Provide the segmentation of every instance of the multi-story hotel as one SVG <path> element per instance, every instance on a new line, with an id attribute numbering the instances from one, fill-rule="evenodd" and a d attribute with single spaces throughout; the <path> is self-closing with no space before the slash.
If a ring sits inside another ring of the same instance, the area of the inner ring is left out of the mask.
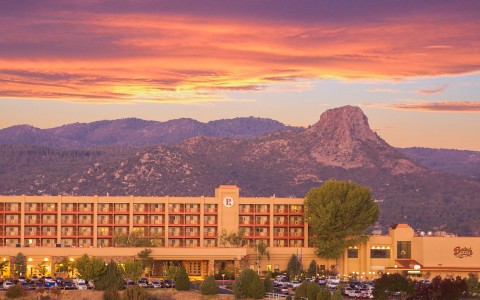
<path id="1" fill-rule="evenodd" d="M 28 257 L 28 274 L 33 274 L 38 263 L 47 262 L 47 269 L 52 270 L 55 264 L 66 257 L 73 260 L 85 253 L 107 259 L 114 258 L 120 261 L 125 258 L 134 257 L 144 248 L 124 247 L 113 247 L 114 234 L 136 232 L 141 236 L 151 239 L 157 246 L 152 248 L 152 256 L 157 263 L 182 260 L 191 275 L 204 276 L 214 271 L 216 262 L 224 262 L 237 268 L 250 267 L 260 270 L 284 271 L 291 255 L 296 255 L 306 268 L 313 258 L 321 269 L 329 270 L 336 264 L 336 260 L 328 260 L 317 258 L 309 241 L 309 228 L 304 219 L 303 198 L 253 198 L 241 197 L 237 186 L 221 186 L 215 190 L 215 197 L 126 197 L 92 196 L 88 197 L 60 196 L 0 196 L 0 259 L 11 260 L 19 251 Z M 338 272 L 343 275 L 355 275 L 370 279 L 389 272 L 406 272 L 417 276 L 457 274 L 465 276 L 470 272 L 480 272 L 480 238 L 466 237 L 441 237 L 417 236 L 411 228 L 403 223 L 391 228 L 388 235 L 372 236 L 368 242 L 346 250 L 344 256 L 338 260 Z M 264 256 L 259 262 L 253 247 L 227 247 L 220 245 L 218 239 L 221 232 L 239 232 L 242 228 L 245 233 L 244 238 L 250 246 L 260 241 L 268 245 L 269 260 Z"/>

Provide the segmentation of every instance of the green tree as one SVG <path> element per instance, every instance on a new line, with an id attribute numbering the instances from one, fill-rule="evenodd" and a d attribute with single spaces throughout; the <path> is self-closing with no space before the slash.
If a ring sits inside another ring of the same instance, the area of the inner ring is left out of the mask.
<path id="1" fill-rule="evenodd" d="M 113 290 L 119 290 L 123 287 L 124 283 L 121 272 L 118 267 L 117 263 L 111 260 L 106 267 L 105 270 L 98 280 L 95 281 L 95 288 L 98 290 L 110 291 Z"/>
<path id="2" fill-rule="evenodd" d="M 272 280 L 269 272 L 266 277 L 264 279 L 264 284 L 265 292 L 273 292 L 273 285 Z"/>
<path id="3" fill-rule="evenodd" d="M 178 267 L 173 265 L 169 265 L 171 266 L 168 266 L 166 270 L 167 276 L 168 279 L 171 280 L 175 280 L 175 275 L 176 277 Z"/>
<path id="4" fill-rule="evenodd" d="M 330 299 L 333 300 L 342 300 L 344 299 L 339 289 L 336 289 L 333 293 Z"/>
<path id="5" fill-rule="evenodd" d="M 200 291 L 202 295 L 214 295 L 218 294 L 219 287 L 215 280 L 213 276 L 208 276 L 202 283 L 200 286 Z"/>
<path id="6" fill-rule="evenodd" d="M 411 280 L 407 278 L 400 274 L 385 274 L 380 278 L 375 281 L 375 288 L 373 292 L 373 296 L 377 299 L 384 300 L 388 299 L 389 295 L 397 292 L 402 293 L 406 296 L 410 296 L 414 293 L 415 285 Z"/>
<path id="7" fill-rule="evenodd" d="M 245 233 L 245 229 L 241 228 L 238 232 L 231 232 L 229 233 L 224 229 L 223 228 L 219 236 L 219 244 L 223 247 L 234 247 L 236 248 L 245 246 L 246 242 L 244 238 Z"/>
<path id="8" fill-rule="evenodd" d="M 317 268 L 317 264 L 315 260 L 312 260 L 309 265 L 308 269 L 307 270 L 307 275 L 310 277 L 314 277 L 316 276 Z"/>
<path id="9" fill-rule="evenodd" d="M 237 299 L 252 298 L 253 298 L 250 293 L 250 287 L 256 279 L 260 280 L 260 278 L 257 273 L 251 269 L 244 269 L 240 274 L 233 284 L 233 293 Z M 263 290 L 264 289 L 263 284 L 261 284 L 261 289 Z"/>
<path id="10" fill-rule="evenodd" d="M 89 257 L 86 253 L 79 258 L 75 262 L 75 268 L 77 271 L 79 277 L 87 281 L 92 280 L 96 281 L 101 277 L 105 269 L 105 263 L 102 258 Z"/>
<path id="11" fill-rule="evenodd" d="M 143 268 L 144 270 L 148 269 L 152 270 L 153 268 L 153 263 L 154 261 L 152 257 L 151 258 L 152 249 L 146 248 L 145 249 L 139 252 L 138 255 L 139 258 L 142 263 Z"/>
<path id="12" fill-rule="evenodd" d="M 287 269 L 286 272 L 290 278 L 291 279 L 300 274 L 302 270 L 302 266 L 297 256 L 293 254 L 290 259 L 287 265 Z"/>
<path id="13" fill-rule="evenodd" d="M 177 272 L 175 276 L 175 289 L 179 291 L 188 291 L 190 288 L 190 282 L 189 277 L 183 264 L 177 268 Z"/>
<path id="14" fill-rule="evenodd" d="M 27 268 L 27 260 L 25 256 L 20 252 L 19 252 L 15 258 L 14 256 L 13 263 L 13 268 L 12 273 L 15 277 L 19 277 L 21 275 L 28 275 L 26 274 Z"/>
<path id="15" fill-rule="evenodd" d="M 258 275 L 259 274 L 255 274 L 255 275 L 249 286 L 248 290 L 248 294 L 250 298 L 257 299 L 263 299 L 265 295 L 265 289 L 264 284 Z"/>
<path id="16" fill-rule="evenodd" d="M 307 298 L 310 300 L 316 300 L 318 295 L 320 291 L 320 288 L 318 284 L 314 282 L 308 282 L 307 285 Z"/>
<path id="17" fill-rule="evenodd" d="M 320 290 L 320 291 L 317 295 L 317 296 L 316 300 L 331 300 L 331 298 L 332 294 L 330 292 L 328 288 L 324 288 Z"/>
<path id="18" fill-rule="evenodd" d="M 328 180 L 319 188 L 312 188 L 307 194 L 304 202 L 306 210 L 305 215 L 306 220 L 312 228 L 312 242 L 316 248 L 316 252 L 319 257 L 330 259 L 338 259 L 349 246 L 354 246 L 368 240 L 368 228 L 377 221 L 379 214 L 379 207 L 373 200 L 369 188 L 352 182 Z"/>
<path id="19" fill-rule="evenodd" d="M 307 283 L 308 282 L 304 281 L 295 289 L 295 299 L 306 298 L 307 296 Z"/>
<path id="20" fill-rule="evenodd" d="M 125 279 L 129 279 L 133 281 L 138 281 L 141 277 L 144 271 L 142 262 L 140 261 L 136 261 L 132 259 L 128 259 L 123 263 L 122 268 L 123 274 Z"/>
<path id="21" fill-rule="evenodd" d="M 458 276 L 456 278 L 449 276 L 443 279 L 439 276 L 436 276 L 432 281 L 429 287 L 432 291 L 431 296 L 435 299 L 442 300 L 459 299 L 467 292 L 468 288 L 467 280 L 462 278 Z"/>
<path id="22" fill-rule="evenodd" d="M 268 250 L 266 249 L 268 248 L 266 243 L 262 241 L 257 241 L 257 243 L 255 243 L 254 248 L 256 252 L 257 256 L 257 263 L 258 271 L 260 271 L 260 263 L 263 257 L 266 256 L 268 261 L 270 260 L 270 254 Z"/>
<path id="23" fill-rule="evenodd" d="M 467 280 L 468 290 L 469 294 L 472 296 L 475 294 L 480 294 L 480 287 L 479 278 L 478 274 L 474 273 L 469 273 L 468 276 Z"/>

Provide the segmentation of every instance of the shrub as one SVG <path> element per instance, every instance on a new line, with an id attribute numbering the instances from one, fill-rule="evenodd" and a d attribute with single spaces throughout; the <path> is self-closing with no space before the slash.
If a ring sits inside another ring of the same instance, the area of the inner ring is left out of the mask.
<path id="1" fill-rule="evenodd" d="M 340 290 L 336 289 L 332 295 L 331 300 L 342 300 L 344 299 L 342 295 L 341 294 Z"/>
<path id="2" fill-rule="evenodd" d="M 214 295 L 218 294 L 218 289 L 219 289 L 218 285 L 215 280 L 213 276 L 208 276 L 202 283 L 200 286 L 200 291 L 202 295 Z"/>
<path id="3" fill-rule="evenodd" d="M 176 290 L 181 291 L 188 291 L 190 288 L 190 281 L 188 275 L 184 266 L 182 264 L 177 270 L 177 272 L 175 276 L 175 286 Z"/>
<path id="4" fill-rule="evenodd" d="M 122 278 L 121 273 L 118 267 L 117 263 L 112 260 L 106 267 L 105 270 L 99 279 L 95 283 L 95 288 L 98 290 L 119 290 L 123 288 L 124 282 Z"/>
<path id="5" fill-rule="evenodd" d="M 118 290 L 114 289 L 110 289 L 106 290 L 103 296 L 103 299 L 106 300 L 121 300 L 121 298 L 118 292 Z"/>
<path id="6" fill-rule="evenodd" d="M 21 286 L 17 284 L 15 284 L 13 285 L 7 289 L 6 296 L 8 298 L 18 298 L 23 296 L 26 294 L 24 288 Z"/>
<path id="7" fill-rule="evenodd" d="M 321 289 L 317 296 L 316 300 L 330 300 L 331 298 L 331 294 L 328 288 L 323 288 L 325 289 Z"/>
<path id="8" fill-rule="evenodd" d="M 307 298 L 310 300 L 315 300 L 317 299 L 317 295 L 320 291 L 320 287 L 314 282 L 308 282 L 307 285 Z"/>
<path id="9" fill-rule="evenodd" d="M 307 282 L 302 282 L 295 290 L 295 299 L 303 297 L 306 298 L 307 296 Z"/>
<path id="10" fill-rule="evenodd" d="M 122 299 L 125 300 L 149 300 L 150 298 L 150 296 L 149 296 L 144 288 L 137 286 L 132 286 L 134 287 L 129 287 L 124 291 Z"/>
<path id="11" fill-rule="evenodd" d="M 236 299 L 250 298 L 254 298 L 258 299 L 257 297 L 261 294 L 261 298 L 263 298 L 265 292 L 264 290 L 265 288 L 263 283 L 260 278 L 256 272 L 250 269 L 244 269 L 241 273 L 235 282 L 233 286 L 233 293 Z M 251 286 L 255 286 L 255 290 L 251 287 Z"/>
<path id="12" fill-rule="evenodd" d="M 290 295 L 286 297 L 286 300 L 292 300 L 292 297 Z"/>
<path id="13" fill-rule="evenodd" d="M 267 274 L 266 278 L 265 276 L 264 282 L 265 292 L 273 292 L 273 286 L 272 281 L 270 275 L 271 274 Z"/>
<path id="14" fill-rule="evenodd" d="M 258 275 L 258 274 L 255 273 L 255 275 L 249 287 L 248 291 L 248 295 L 250 298 L 259 299 L 263 299 L 265 295 L 265 288 L 264 284 Z"/>

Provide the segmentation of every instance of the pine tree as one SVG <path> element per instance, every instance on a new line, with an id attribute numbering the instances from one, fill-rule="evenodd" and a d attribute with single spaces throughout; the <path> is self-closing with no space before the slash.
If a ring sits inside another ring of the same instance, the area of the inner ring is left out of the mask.
<path id="1" fill-rule="evenodd" d="M 341 293 L 339 289 L 336 289 L 333 294 L 331 298 L 331 300 L 343 300 L 343 295 L 342 297 Z"/>
<path id="2" fill-rule="evenodd" d="M 215 280 L 213 276 L 208 276 L 202 283 L 200 286 L 200 291 L 202 295 L 214 295 L 218 294 L 218 289 L 219 289 L 218 285 Z"/>
<path id="3" fill-rule="evenodd" d="M 176 290 L 181 291 L 186 291 L 190 289 L 190 281 L 188 275 L 184 266 L 182 265 L 181 264 L 177 270 L 177 273 L 175 277 L 175 286 Z"/>
<path id="4" fill-rule="evenodd" d="M 249 297 L 249 287 L 256 275 L 258 278 L 258 276 L 256 272 L 250 269 L 244 269 L 240 274 L 234 283 L 233 288 L 233 293 L 236 299 L 241 299 Z"/>
<path id="5" fill-rule="evenodd" d="M 250 298 L 257 299 L 263 299 L 265 295 L 265 288 L 264 284 L 258 275 L 258 274 L 255 273 L 251 282 L 248 289 L 248 295 Z"/>
<path id="6" fill-rule="evenodd" d="M 295 290 L 295 298 L 307 297 L 307 282 L 302 282 Z"/>
<path id="7" fill-rule="evenodd" d="M 106 267 L 104 272 L 101 276 L 95 283 L 95 288 L 98 290 L 119 290 L 123 288 L 124 282 L 122 278 L 121 273 L 118 267 L 117 263 L 112 260 Z"/>
<path id="8" fill-rule="evenodd" d="M 331 293 L 328 288 L 323 288 L 325 289 L 321 289 L 317 296 L 316 300 L 331 300 Z"/>
<path id="9" fill-rule="evenodd" d="M 273 292 L 273 286 L 271 278 L 270 273 L 268 273 L 264 280 L 264 284 L 265 292 Z"/>
<path id="10" fill-rule="evenodd" d="M 307 285 L 307 298 L 310 300 L 315 300 L 317 299 L 317 295 L 320 291 L 320 288 L 317 283 L 313 282 L 308 282 Z"/>
<path id="11" fill-rule="evenodd" d="M 311 277 L 315 277 L 316 275 L 317 268 L 317 264 L 315 260 L 312 260 L 309 265 L 307 272 L 308 276 Z"/>

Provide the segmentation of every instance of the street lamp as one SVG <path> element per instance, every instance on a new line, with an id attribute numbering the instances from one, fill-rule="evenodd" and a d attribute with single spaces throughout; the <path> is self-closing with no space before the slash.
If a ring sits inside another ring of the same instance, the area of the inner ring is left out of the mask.
<path id="1" fill-rule="evenodd" d="M 225 288 L 225 273 L 222 273 L 223 285 Z"/>

